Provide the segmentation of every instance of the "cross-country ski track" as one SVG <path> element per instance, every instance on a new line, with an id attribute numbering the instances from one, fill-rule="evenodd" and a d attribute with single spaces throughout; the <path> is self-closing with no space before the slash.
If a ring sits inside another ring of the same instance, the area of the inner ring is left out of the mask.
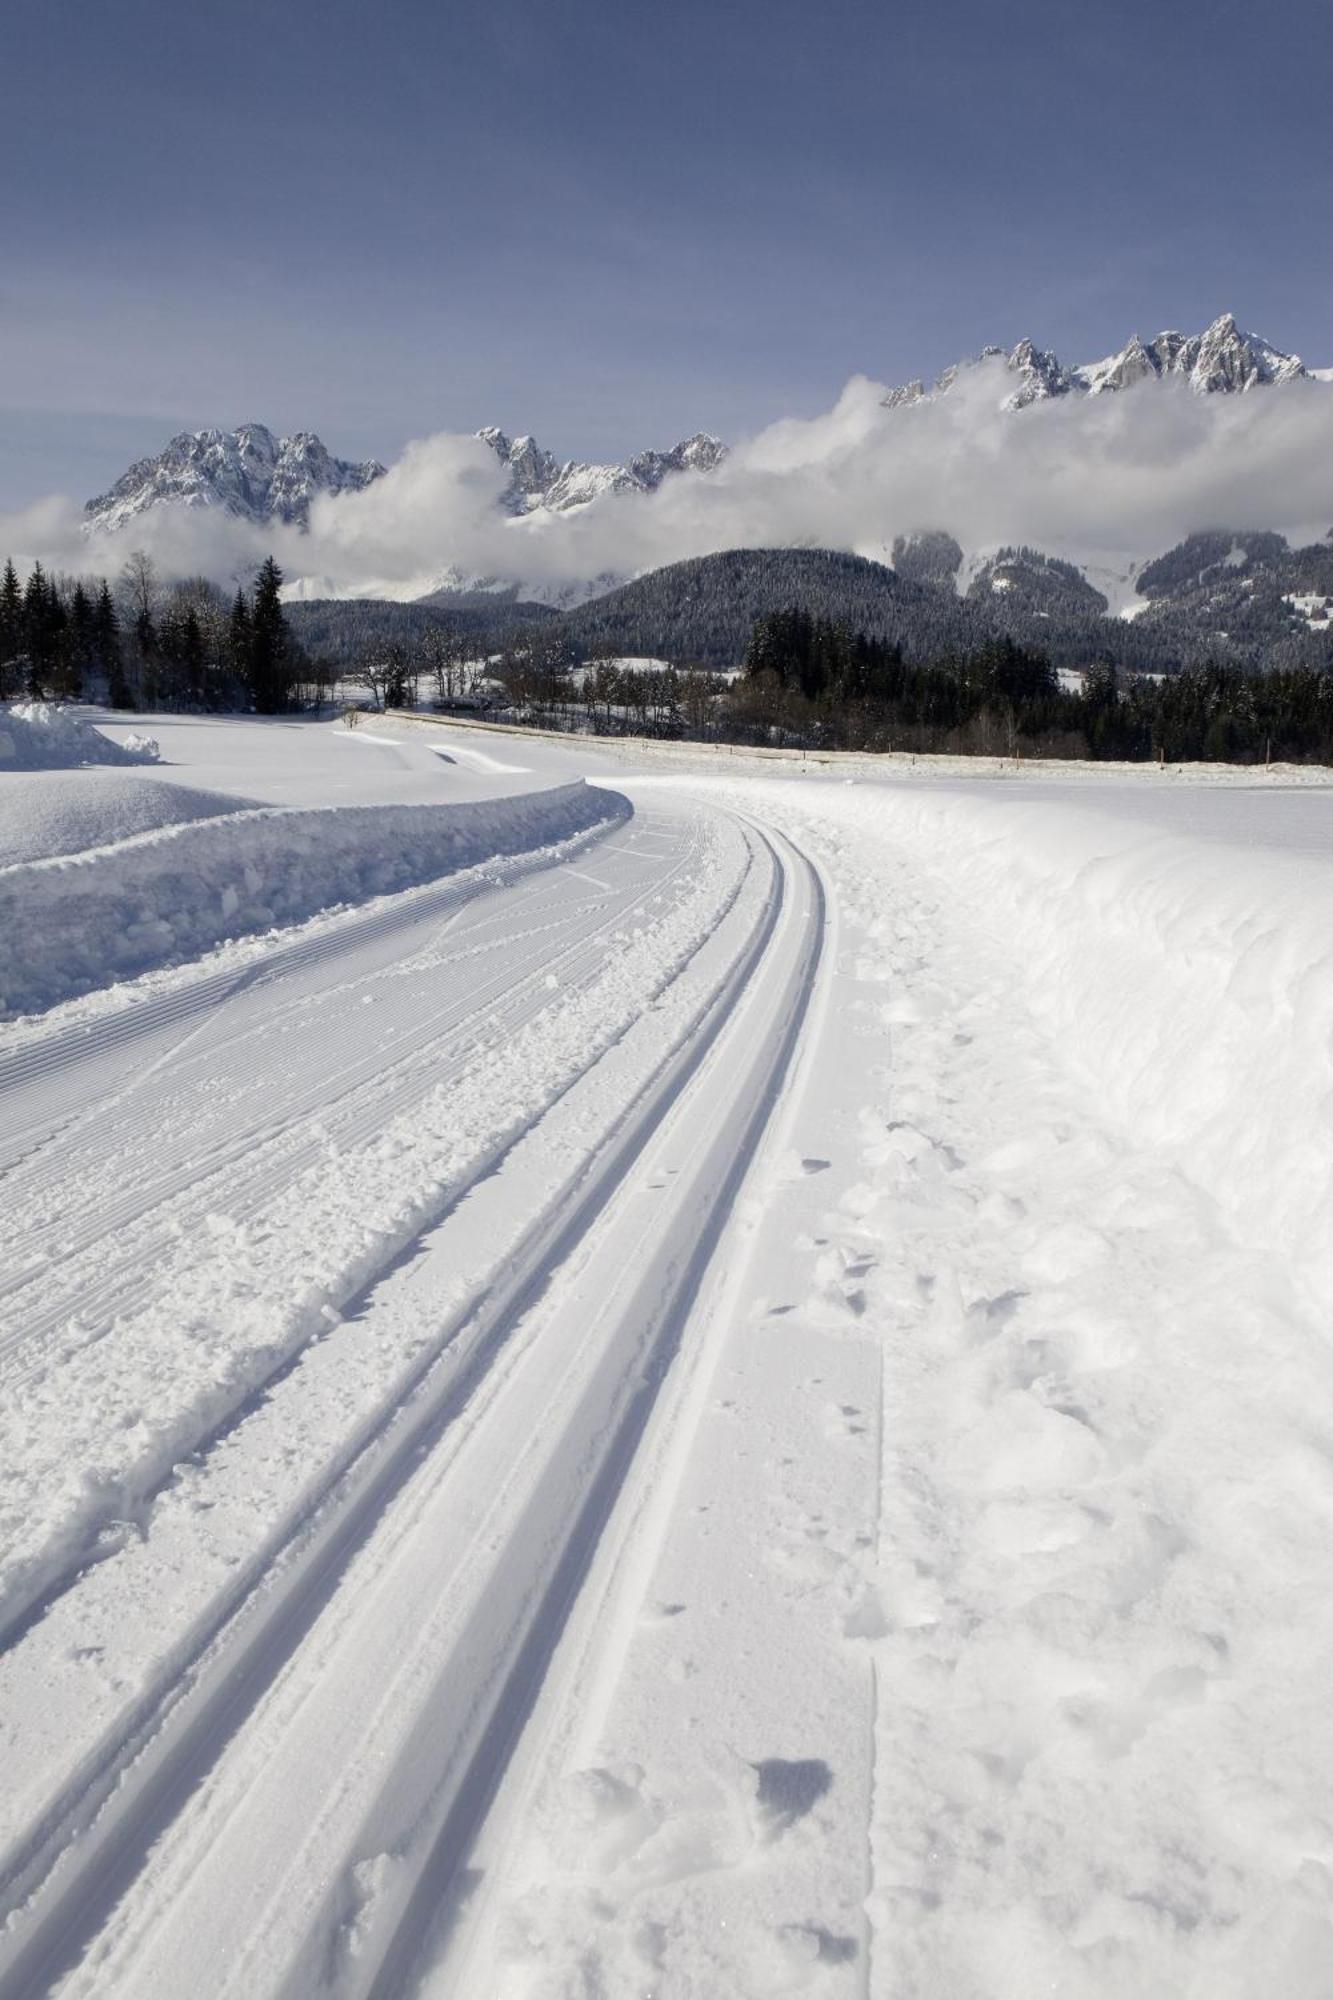
<path id="1" fill-rule="evenodd" d="M 298 950 L 210 998 L 201 1017 L 174 995 L 167 1046 L 146 1068 L 117 1015 L 101 1062 L 95 1027 L 78 1048 L 79 1067 L 106 1088 L 61 1128 L 60 1207 L 41 1204 L 56 1176 L 30 1118 L 11 1186 L 34 1222 L 30 1254 L 10 1290 L 35 1295 L 7 1338 L 11 1381 L 40 1379 L 46 1342 L 150 1312 L 173 1247 L 224 1208 L 232 1227 L 266 1211 L 330 1147 L 365 1148 L 425 1092 L 438 1092 L 539 1019 L 598 989 L 613 936 L 621 993 L 630 920 L 676 899 L 677 939 L 660 920 L 621 1021 L 607 1008 L 553 1101 L 536 1103 L 519 1131 L 490 1135 L 436 1217 L 371 1273 L 315 1348 L 299 1344 L 199 1436 L 181 1486 L 179 1428 L 137 1476 L 134 1535 L 109 1522 L 102 1560 L 67 1573 L 34 1557 L 39 1592 L 14 1589 L 21 1637 L 0 1668 L 12 1694 L 30 1671 L 47 1675 L 59 1631 L 80 1634 L 68 1697 L 48 1686 L 40 1757 L 17 1767 L 3 1880 L 8 1923 L 0 1992 L 45 1992 L 98 1940 L 70 1990 L 279 1992 L 345 1951 L 341 1991 L 404 1990 L 425 1907 L 439 1916 L 597 1544 L 615 1533 L 622 1486 L 733 1200 L 781 1088 L 818 965 L 823 909 L 816 873 L 791 844 L 735 817 L 655 810 L 574 861 L 496 891 L 419 893 L 412 924 L 349 922 L 345 949 Z M 127 1595 L 154 1604 L 152 1632 L 173 1642 L 89 1715 L 79 1664 Z M 375 1415 L 334 1436 L 324 1407 L 339 1341 L 378 1345 L 382 1325 L 401 1365 Z M 189 1529 L 231 1505 L 254 1536 L 256 1471 L 264 1479 L 268 1535 L 223 1567 L 195 1560 Z M 367 1842 L 398 1858 L 369 1942 L 351 1926 Z M 327 1455 L 315 1466 L 298 1455 L 314 1399 Z M 67 1206 L 75 1161 L 102 1198 Z M 189 1082 L 206 1074 L 221 1111 L 204 1116 Z M 142 1038 L 154 1050 L 164 1008 L 147 1007 Z M 166 1836 L 167 1873 L 146 1864 Z M 23 1077 L 45 1073 L 25 1050 Z"/>
<path id="2" fill-rule="evenodd" d="M 161 766 L 11 774 L 0 817 L 22 858 L 1 864 L 0 1020 L 0 2000 L 958 2000 L 1327 1999 L 1333 1928 L 1327 1547 L 1333 1512 L 1333 833 L 1326 776 L 772 758 L 690 746 L 600 745 L 386 717 L 373 726 L 160 717 Z"/>

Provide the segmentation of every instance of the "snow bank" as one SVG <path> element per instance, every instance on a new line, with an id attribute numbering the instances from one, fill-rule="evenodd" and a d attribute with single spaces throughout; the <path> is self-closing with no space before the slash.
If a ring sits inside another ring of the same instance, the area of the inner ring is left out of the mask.
<path id="1" fill-rule="evenodd" d="M 894 800 L 888 824 L 911 839 L 923 859 L 946 853 L 972 904 L 1005 930 L 1024 958 L 1026 995 L 1035 1017 L 1076 1063 L 1108 1117 L 1139 1144 L 1186 1160 L 1190 1177 L 1221 1205 L 1235 1234 L 1266 1246 L 1284 1273 L 1300 1272 L 1325 1300 L 1333 1288 L 1333 844 L 1322 854 L 1304 840 L 1287 850 L 1242 845 L 1250 800 L 1235 810 L 1236 842 L 1097 810 L 1094 801 L 1059 807 L 1048 800 L 928 794 Z"/>
<path id="2" fill-rule="evenodd" d="M 579 782 L 543 792 L 485 802 L 431 806 L 255 810 L 163 829 L 93 853 L 0 868 L 0 1008 L 7 1015 L 39 1011 L 83 992 L 199 955 L 224 941 L 305 920 L 322 910 L 413 887 L 496 857 L 547 848 L 628 816 L 630 807 L 620 795 Z"/>
<path id="3" fill-rule="evenodd" d="M 170 783 L 130 770 L 90 768 L 77 770 L 29 770 L 11 773 L 0 785 L 0 868 L 111 845 L 162 827 L 254 809 L 260 802 Z"/>
<path id="4" fill-rule="evenodd" d="M 87 764 L 124 765 L 159 762 L 159 747 L 152 738 L 131 734 L 116 743 L 65 707 L 55 704 L 33 702 L 0 706 L 0 771 L 71 768 Z"/>

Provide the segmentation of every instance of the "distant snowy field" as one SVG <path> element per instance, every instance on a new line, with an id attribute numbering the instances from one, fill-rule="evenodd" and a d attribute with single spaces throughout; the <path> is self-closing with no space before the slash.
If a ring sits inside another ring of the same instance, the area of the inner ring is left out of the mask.
<path id="1" fill-rule="evenodd" d="M 1333 1732 L 1326 1726 L 1333 1437 L 1333 786 L 1328 773 L 1192 772 L 791 758 L 578 742 L 373 718 L 360 727 L 151 718 L 162 761 L 136 770 L 0 774 L 1 971 L 23 1017 L 0 1026 L 8 1228 L 0 1257 L 0 1694 L 8 1776 L 0 1802 L 0 1993 L 504 1996 L 883 1996 L 883 2000 L 1324 1998 L 1333 1961 Z"/>

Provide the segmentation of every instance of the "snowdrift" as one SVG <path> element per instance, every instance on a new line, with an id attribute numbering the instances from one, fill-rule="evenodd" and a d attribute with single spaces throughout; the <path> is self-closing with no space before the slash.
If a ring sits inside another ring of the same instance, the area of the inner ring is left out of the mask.
<path id="1" fill-rule="evenodd" d="M 36 702 L 0 706 L 0 771 L 71 768 L 89 764 L 124 765 L 159 762 L 159 745 L 151 738 L 130 734 L 121 744 L 113 741 L 87 722 L 59 704 Z"/>
<path id="2" fill-rule="evenodd" d="M 418 886 L 488 860 L 556 846 L 628 817 L 631 809 L 622 795 L 580 783 L 495 801 L 435 806 L 263 809 L 162 829 L 95 852 L 0 868 L 0 1012 L 7 1016 L 40 1011 L 67 999 L 162 966 L 184 962 L 223 942 L 305 920 L 327 909 Z"/>
<path id="3" fill-rule="evenodd" d="M 131 770 L 90 768 L 13 772 L 0 785 L 0 868 L 109 846 L 167 826 L 259 809 L 260 802 L 175 784 Z"/>
<path id="4" fill-rule="evenodd" d="M 1333 1285 L 1333 851 L 1316 824 L 1320 803 L 1298 793 L 1238 800 L 1236 840 L 1193 822 L 1188 791 L 1155 812 L 1146 792 L 1134 811 L 1100 809 L 1096 800 L 1004 799 L 981 787 L 965 793 L 851 790 L 840 809 L 860 818 L 868 808 L 891 839 L 914 848 L 926 866 L 947 855 L 950 883 L 988 925 L 1019 945 L 1025 968 L 1025 999 L 1041 1026 L 1057 1037 L 1112 1119 L 1136 1138 L 1186 1162 L 1191 1179 L 1223 1207 L 1238 1237 L 1270 1248 L 1276 1273 L 1303 1280 L 1326 1299 Z M 1286 816 L 1290 836 L 1266 847 L 1259 811 Z"/>

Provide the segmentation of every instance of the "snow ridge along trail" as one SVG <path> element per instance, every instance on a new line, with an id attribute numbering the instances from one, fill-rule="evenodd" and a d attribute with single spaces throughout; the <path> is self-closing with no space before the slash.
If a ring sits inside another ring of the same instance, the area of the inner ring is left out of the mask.
<path id="1" fill-rule="evenodd" d="M 818 964 L 823 899 L 813 869 L 788 845 L 723 812 L 649 809 L 587 860 L 470 905 L 437 941 L 415 937 L 354 979 L 337 959 L 238 998 L 178 1053 L 216 1079 L 276 1049 L 254 1092 L 221 1086 L 221 1143 L 196 1149 L 187 1187 L 172 1179 L 121 1226 L 144 1233 L 112 1279 L 118 1341 L 135 1322 L 154 1366 L 178 1367 L 181 1287 L 208 1299 L 237 1259 L 237 1208 L 267 1339 L 239 1350 L 224 1386 L 204 1382 L 148 1456 L 132 1530 L 110 1526 L 96 1564 L 76 1568 L 0 1664 L 0 1699 L 28 1725 L 10 1746 L 2 1992 L 43 1992 L 92 1943 L 69 1992 L 267 1992 L 311 1979 L 343 1993 L 395 1990 L 454 1874 L 616 1496 L 730 1202 L 778 1090 Z M 399 1003 L 377 1026 L 381 1063 L 323 1103 L 293 1061 L 320 1009 L 343 1039 L 322 1067 L 334 1084 L 361 1051 L 352 1005 Z M 108 1306 L 80 1343 L 33 1370 L 36 1384 L 88 1366 L 74 1407 L 118 1396 L 125 1369 L 99 1370 Z M 277 1343 L 256 1262 L 304 1231 L 293 1333 Z M 139 1116 L 160 1163 L 178 1099 L 169 1055 Z M 442 979 L 457 964 L 467 1003 L 421 1017 L 421 960 Z M 386 1165 L 397 1198 L 377 1228 L 353 1228 L 380 1191 L 369 1165 Z M 225 1200 L 222 1260 L 199 1259 L 199 1232 Z M 342 1279 L 312 1270 L 331 1213 Z M 120 1158 L 135 1089 L 111 1095 L 121 1124 L 102 1155 Z M 209 1207 L 198 1204 L 199 1158 L 215 1163 Z M 492 953 L 508 965 L 494 992 L 478 976 Z M 185 1197 L 195 1207 L 164 1231 L 160 1212 Z M 167 1264 L 170 1292 L 141 1287 Z M 528 1070 L 543 1086 L 523 1110 Z M 180 1463 L 192 1427 L 201 1449 Z"/>
<path id="2" fill-rule="evenodd" d="M 256 809 L 169 825 L 97 849 L 0 868 L 0 1015 L 39 1011 L 120 978 L 194 958 L 219 943 L 303 920 L 320 911 L 419 885 L 502 856 L 531 853 L 602 827 L 621 810 L 613 793 L 576 783 L 516 797 L 439 805 Z"/>

